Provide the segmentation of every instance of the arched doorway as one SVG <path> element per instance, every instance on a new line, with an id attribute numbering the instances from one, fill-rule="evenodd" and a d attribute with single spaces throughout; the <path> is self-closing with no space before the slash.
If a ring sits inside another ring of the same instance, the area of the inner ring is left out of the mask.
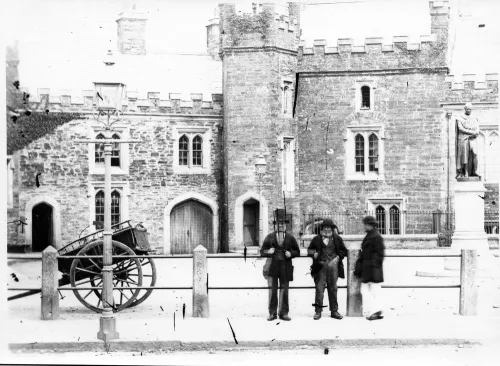
<path id="1" fill-rule="evenodd" d="M 53 207 L 44 202 L 43 202 L 36 205 L 32 210 L 32 252 L 41 252 L 49 246 L 54 246 L 54 235 L 53 212 Z"/>
<path id="2" fill-rule="evenodd" d="M 259 207 L 259 202 L 252 198 L 243 203 L 243 240 L 245 246 L 259 246 L 259 216 L 260 212 Z"/>
<path id="3" fill-rule="evenodd" d="M 214 215 L 211 208 L 205 204 L 193 199 L 189 199 L 174 206 L 170 214 L 170 254 L 191 254 L 193 250 L 200 244 L 207 248 L 208 253 L 214 253 L 214 244 L 213 225 Z"/>

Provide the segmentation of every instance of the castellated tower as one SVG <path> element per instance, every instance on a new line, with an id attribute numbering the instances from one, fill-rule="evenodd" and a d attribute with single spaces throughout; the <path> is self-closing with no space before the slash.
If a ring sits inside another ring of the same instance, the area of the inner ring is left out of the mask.
<path id="1" fill-rule="evenodd" d="M 273 228 L 273 209 L 283 208 L 283 190 L 287 189 L 287 212 L 292 213 L 294 209 L 293 193 L 295 189 L 294 174 L 287 173 L 291 178 L 284 184 L 283 180 L 284 168 L 284 149 L 292 153 L 287 154 L 289 170 L 295 169 L 294 147 L 293 99 L 297 66 L 297 55 L 300 36 L 299 3 L 288 3 L 287 7 L 281 7 L 274 4 L 254 4 L 247 14 L 237 13 L 234 4 L 219 4 L 220 26 L 220 52 L 223 63 L 224 133 L 225 184 L 226 188 L 225 209 L 229 249 L 240 249 L 246 246 L 257 246 Z M 254 165 L 260 154 L 267 160 L 267 171 L 262 180 L 262 199 L 259 193 L 259 181 Z M 293 224 L 293 232 L 298 232 L 298 225 Z"/>
<path id="2" fill-rule="evenodd" d="M 141 55 L 146 54 L 146 44 L 145 40 L 146 36 L 146 28 L 147 16 L 143 13 L 137 12 L 134 4 L 133 9 L 134 10 L 121 13 L 116 21 L 118 26 L 118 49 L 122 54 Z"/>

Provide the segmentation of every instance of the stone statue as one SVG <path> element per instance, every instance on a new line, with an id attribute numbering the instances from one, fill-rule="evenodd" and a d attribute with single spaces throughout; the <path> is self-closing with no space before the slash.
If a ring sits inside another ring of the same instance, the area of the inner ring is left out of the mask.
<path id="1" fill-rule="evenodd" d="M 466 113 L 456 116 L 456 164 L 457 174 L 456 178 L 480 177 L 477 173 L 478 163 L 478 150 L 477 137 L 479 134 L 479 119 L 471 116 L 472 108 L 472 103 L 467 103 L 464 108 Z"/>

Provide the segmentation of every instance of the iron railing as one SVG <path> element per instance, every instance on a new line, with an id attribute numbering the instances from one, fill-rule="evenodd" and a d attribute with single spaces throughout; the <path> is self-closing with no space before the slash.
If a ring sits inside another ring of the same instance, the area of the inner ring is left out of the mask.
<path id="1" fill-rule="evenodd" d="M 379 226 L 378 228 L 382 235 L 423 234 L 434 234 L 442 232 L 452 232 L 454 229 L 454 213 L 441 211 L 401 211 L 397 209 L 390 208 L 389 210 L 361 211 L 320 211 L 302 214 L 302 235 L 320 234 L 320 226 L 324 219 L 328 218 L 332 219 L 337 226 L 339 234 L 350 235 L 360 235 L 365 233 L 362 221 L 365 216 L 372 216 L 376 218 Z"/>

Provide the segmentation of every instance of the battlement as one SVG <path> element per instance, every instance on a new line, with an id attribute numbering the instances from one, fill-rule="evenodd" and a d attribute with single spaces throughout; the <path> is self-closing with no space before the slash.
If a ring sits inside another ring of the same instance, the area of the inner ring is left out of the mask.
<path id="1" fill-rule="evenodd" d="M 223 48 L 228 48 L 274 46 L 290 49 L 295 51 L 298 45 L 300 36 L 299 3 L 289 3 L 287 7 L 280 6 L 272 3 L 258 4 L 253 3 L 251 12 L 244 12 L 234 4 L 219 4 L 219 10 L 221 33 L 220 41 Z"/>
<path id="2" fill-rule="evenodd" d="M 453 103 L 475 102 L 498 103 L 498 89 L 499 73 L 490 73 L 485 75 L 465 74 L 459 76 L 449 75 L 445 76 L 445 82 L 447 90 L 446 96 L 444 102 Z"/>
<path id="3" fill-rule="evenodd" d="M 180 93 L 169 93 L 168 99 L 161 99 L 160 92 L 148 92 L 144 94 L 137 91 L 126 91 L 126 95 L 122 103 L 122 110 L 126 113 L 138 113 L 169 114 L 174 113 L 218 115 L 222 114 L 222 94 L 211 94 L 211 100 L 204 100 L 203 93 L 192 93 L 187 95 Z M 29 109 L 42 111 L 47 109 L 51 111 L 70 112 L 90 112 L 96 107 L 96 99 L 93 90 L 82 90 L 81 95 L 76 96 L 68 90 L 64 90 L 57 95 L 51 94 L 49 88 L 39 88 L 36 95 L 31 95 L 29 99 Z M 20 90 L 29 93 L 27 87 Z"/>

